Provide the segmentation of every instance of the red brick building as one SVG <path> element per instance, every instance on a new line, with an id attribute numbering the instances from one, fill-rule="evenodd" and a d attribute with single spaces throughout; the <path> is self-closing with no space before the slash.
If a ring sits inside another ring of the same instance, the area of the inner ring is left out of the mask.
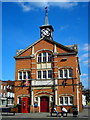
<path id="1" fill-rule="evenodd" d="M 3 107 L 7 107 L 5 106 L 10 107 L 14 106 L 14 103 L 13 105 L 14 101 L 14 82 L 16 81 L 9 81 L 11 80 L 5 81 L 1 81 L 0 79 L 0 108 Z"/>
<path id="2" fill-rule="evenodd" d="M 60 111 L 61 106 L 65 106 L 68 109 L 72 108 L 73 105 L 76 105 L 78 107 L 78 111 L 82 111 L 82 85 L 80 81 L 80 70 L 78 58 L 78 50 L 77 45 L 74 45 L 66 46 L 56 42 L 53 39 L 52 33 L 54 30 L 52 26 L 48 24 L 48 14 L 46 9 L 45 24 L 46 25 L 41 26 L 40 29 L 40 39 L 25 49 L 23 50 L 18 50 L 16 56 L 14 57 L 16 61 L 16 66 L 15 85 L 15 97 L 14 102 L 19 105 L 20 111 L 18 112 L 24 112 L 22 113 L 29 112 L 49 112 L 52 105 L 56 105 L 58 111 Z"/>

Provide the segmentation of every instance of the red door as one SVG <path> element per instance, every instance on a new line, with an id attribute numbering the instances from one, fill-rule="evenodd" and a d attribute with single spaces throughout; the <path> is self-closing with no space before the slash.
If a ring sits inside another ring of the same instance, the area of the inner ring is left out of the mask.
<path id="1" fill-rule="evenodd" d="M 29 113 L 29 98 L 28 97 L 24 97 L 22 98 L 21 109 L 21 113 Z"/>
<path id="2" fill-rule="evenodd" d="M 40 98 L 40 112 L 49 112 L 49 98 L 45 96 L 44 96 Z"/>

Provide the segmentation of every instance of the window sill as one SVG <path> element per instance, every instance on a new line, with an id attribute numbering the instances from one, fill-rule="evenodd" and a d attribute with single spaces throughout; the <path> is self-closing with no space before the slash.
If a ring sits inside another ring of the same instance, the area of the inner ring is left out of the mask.
<path id="1" fill-rule="evenodd" d="M 68 78 L 57 78 L 60 79 L 72 79 L 74 77 L 70 77 Z"/>
<path id="2" fill-rule="evenodd" d="M 58 106 L 73 106 L 73 103 L 72 105 L 70 104 L 64 105 L 66 104 L 61 104 Z"/>
<path id="3" fill-rule="evenodd" d="M 48 78 L 44 79 L 35 79 L 39 81 L 40 80 L 52 80 L 52 78 Z"/>
<path id="4" fill-rule="evenodd" d="M 37 64 L 46 63 L 52 63 L 52 61 L 50 62 L 46 61 L 48 62 L 37 62 Z"/>

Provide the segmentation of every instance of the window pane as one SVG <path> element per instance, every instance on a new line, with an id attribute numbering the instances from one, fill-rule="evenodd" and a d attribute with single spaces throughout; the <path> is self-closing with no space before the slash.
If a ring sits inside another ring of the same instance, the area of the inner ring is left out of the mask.
<path id="1" fill-rule="evenodd" d="M 52 56 L 49 52 L 48 54 L 48 62 L 51 62 L 52 60 Z"/>
<path id="2" fill-rule="evenodd" d="M 46 53 L 43 53 L 43 62 L 46 62 Z"/>
<path id="3" fill-rule="evenodd" d="M 69 77 L 72 77 L 72 69 L 69 69 Z"/>
<path id="4" fill-rule="evenodd" d="M 41 62 L 41 52 L 38 56 L 38 62 Z"/>
<path id="5" fill-rule="evenodd" d="M 70 96 L 70 104 L 73 104 L 73 96 Z"/>
<path id="6" fill-rule="evenodd" d="M 52 78 L 52 70 L 48 70 L 48 78 Z"/>
<path id="7" fill-rule="evenodd" d="M 63 78 L 63 70 L 60 70 L 60 77 Z"/>
<path id="8" fill-rule="evenodd" d="M 28 79 L 30 79 L 30 71 L 27 72 L 28 76 Z"/>
<path id="9" fill-rule="evenodd" d="M 26 72 L 23 72 L 23 79 L 26 79 Z"/>
<path id="10" fill-rule="evenodd" d="M 4 100 L 2 100 L 2 105 L 6 105 L 6 101 Z"/>
<path id="11" fill-rule="evenodd" d="M 41 71 L 38 71 L 38 78 L 41 79 Z"/>
<path id="12" fill-rule="evenodd" d="M 68 97 L 65 97 L 65 104 L 68 104 Z"/>
<path id="13" fill-rule="evenodd" d="M 46 71 L 43 71 L 43 78 L 46 78 Z"/>
<path id="14" fill-rule="evenodd" d="M 22 72 L 19 72 L 19 79 L 22 79 Z"/>
<path id="15" fill-rule="evenodd" d="M 67 77 L 67 70 L 64 70 L 64 77 Z"/>
<path id="16" fill-rule="evenodd" d="M 60 97 L 60 104 L 63 104 L 63 97 Z"/>

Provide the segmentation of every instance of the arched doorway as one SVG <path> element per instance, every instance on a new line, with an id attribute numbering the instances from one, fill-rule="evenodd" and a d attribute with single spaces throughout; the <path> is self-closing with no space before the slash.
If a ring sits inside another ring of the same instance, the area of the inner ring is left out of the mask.
<path id="1" fill-rule="evenodd" d="M 41 96 L 43 97 L 40 97 L 40 112 L 49 112 L 49 97 L 45 96 Z"/>

